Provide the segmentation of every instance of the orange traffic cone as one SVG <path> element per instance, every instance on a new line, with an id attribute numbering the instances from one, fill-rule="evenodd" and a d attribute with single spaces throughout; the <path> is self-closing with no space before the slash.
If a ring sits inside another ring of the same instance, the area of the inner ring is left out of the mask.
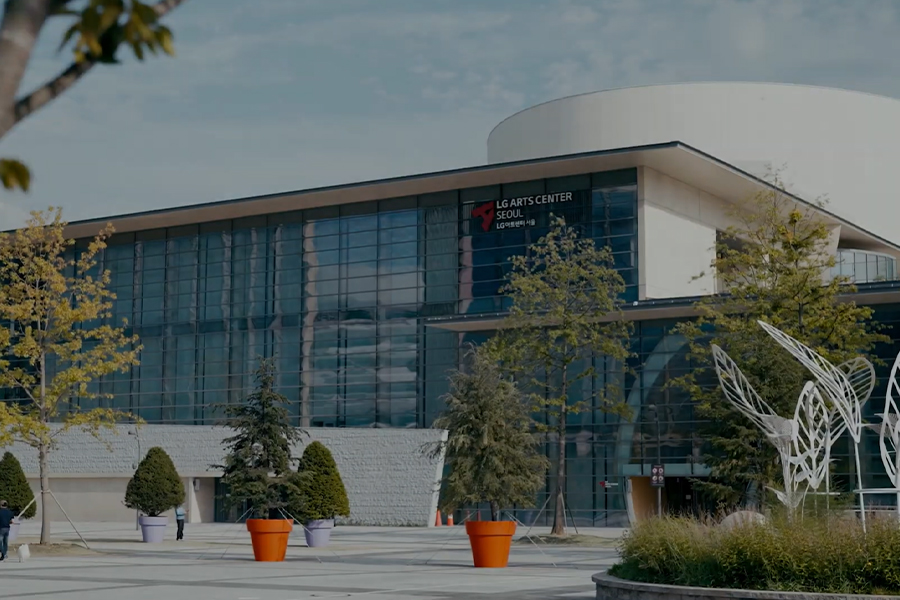
<path id="1" fill-rule="evenodd" d="M 449 513 L 447 517 L 447 521 L 446 525 L 449 526 L 454 526 L 454 520 L 452 512 L 450 515 Z"/>
<path id="2" fill-rule="evenodd" d="M 442 522 L 440 510 L 437 510 L 436 515 L 435 526 L 438 527 L 442 526 Z"/>

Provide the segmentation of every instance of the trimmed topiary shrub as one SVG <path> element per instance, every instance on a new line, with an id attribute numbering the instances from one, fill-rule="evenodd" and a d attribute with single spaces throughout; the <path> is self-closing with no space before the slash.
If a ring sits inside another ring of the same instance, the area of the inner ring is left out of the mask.
<path id="1" fill-rule="evenodd" d="M 634 581 L 672 585 L 720 588 L 846 594 L 897 594 L 900 590 L 900 532 L 894 515 L 870 519 L 866 535 L 856 518 L 835 514 L 791 520 L 780 517 L 771 518 L 767 524 L 744 522 L 727 528 L 715 523 L 686 518 L 653 519 L 637 524 L 621 543 L 621 561 L 608 571 L 613 576 Z"/>
<path id="2" fill-rule="evenodd" d="M 37 504 L 34 500 L 33 492 L 17 459 L 12 453 L 6 452 L 0 460 L 0 499 L 7 501 L 10 510 L 18 516 L 28 505 L 28 510 L 21 514 L 21 518 L 26 519 L 32 518 L 36 515 Z"/>
<path id="3" fill-rule="evenodd" d="M 337 466 L 331 453 L 325 445 L 315 440 L 305 448 L 298 470 L 297 485 L 300 492 L 300 501 L 297 510 L 299 514 L 295 516 L 302 522 L 332 519 L 338 516 L 348 517 L 350 513 L 349 500 Z"/>
<path id="4" fill-rule="evenodd" d="M 153 447 L 146 454 L 128 484 L 125 497 L 125 504 L 128 508 L 135 509 L 150 517 L 155 517 L 184 503 L 185 494 L 183 484 L 171 459 L 161 447 Z"/>

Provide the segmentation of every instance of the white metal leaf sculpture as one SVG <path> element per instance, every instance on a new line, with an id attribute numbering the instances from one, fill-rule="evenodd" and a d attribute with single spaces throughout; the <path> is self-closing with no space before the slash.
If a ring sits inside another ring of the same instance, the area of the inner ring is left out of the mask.
<path id="1" fill-rule="evenodd" d="M 758 394 L 731 358 L 719 346 L 712 344 L 711 349 L 718 378 L 726 397 L 740 412 L 746 416 L 765 432 L 770 425 L 769 419 L 764 419 L 764 415 L 775 416 L 775 412 L 771 408 Z"/>
<path id="2" fill-rule="evenodd" d="M 864 391 L 868 389 L 865 376 L 861 374 L 868 368 L 860 362 L 851 361 L 840 369 L 826 359 L 802 343 L 778 329 L 762 321 L 757 322 L 762 328 L 814 375 L 817 382 L 843 423 L 837 426 L 838 435 L 830 434 L 831 444 L 844 430 L 852 437 L 857 477 L 857 490 L 863 489 L 859 447 L 863 430 L 862 407 L 857 390 Z M 866 528 L 864 495 L 860 495 L 860 510 L 862 526 Z"/>
<path id="3" fill-rule="evenodd" d="M 796 419 L 787 419 L 776 414 L 768 404 L 760 397 L 732 359 L 718 345 L 712 345 L 711 349 L 718 378 L 723 391 L 729 402 L 757 426 L 778 451 L 782 468 L 783 490 L 770 488 L 782 503 L 792 511 L 798 507 L 805 493 L 799 490 L 801 484 L 809 478 L 810 474 L 805 472 L 807 463 L 794 457 L 795 441 L 798 437 L 798 425 Z M 804 477 L 798 476 L 804 471 Z"/>
<path id="4" fill-rule="evenodd" d="M 762 321 L 757 321 L 760 326 L 783 347 L 787 350 L 811 372 L 834 406 L 844 423 L 845 428 L 857 444 L 861 438 L 863 424 L 861 408 L 856 388 L 844 370 L 836 367 L 826 359 L 789 335 Z"/>
<path id="5" fill-rule="evenodd" d="M 876 374 L 873 364 L 864 357 L 857 357 L 841 364 L 836 367 L 843 372 L 857 396 L 861 412 L 871 397 L 877 382 Z M 831 445 L 848 429 L 846 423 L 839 412 L 837 406 L 831 406 L 829 413 L 830 417 Z"/>
<path id="6" fill-rule="evenodd" d="M 872 395 L 877 381 L 874 365 L 867 359 L 863 357 L 856 357 L 837 366 L 846 376 L 857 395 L 861 413 Z M 832 449 L 835 443 L 846 430 L 847 426 L 836 406 L 832 404 L 829 409 L 829 416 L 827 430 L 827 438 L 825 448 L 825 494 L 828 499 L 831 495 L 830 467 L 832 460 Z"/>
<path id="7" fill-rule="evenodd" d="M 889 478 L 895 489 L 900 493 L 900 441 L 900 410 L 897 403 L 900 392 L 900 383 L 898 379 L 900 375 L 900 355 L 898 355 L 891 369 L 886 396 L 885 405 L 880 426 L 879 439 L 879 445 L 883 465 Z M 900 504 L 897 509 L 900 511 Z"/>
<path id="8" fill-rule="evenodd" d="M 826 452 L 828 440 L 829 409 L 816 384 L 810 380 L 805 385 L 798 399 L 793 418 L 797 426 L 797 434 L 793 441 L 792 460 L 797 463 L 798 469 L 796 476 L 798 482 L 806 482 L 809 489 L 818 489 L 828 477 L 828 458 Z"/>
<path id="9" fill-rule="evenodd" d="M 865 405 L 871 397 L 877 382 L 876 372 L 873 364 L 867 359 L 860 356 L 843 363 L 837 366 L 846 376 L 851 386 L 854 390 L 861 405 Z"/>

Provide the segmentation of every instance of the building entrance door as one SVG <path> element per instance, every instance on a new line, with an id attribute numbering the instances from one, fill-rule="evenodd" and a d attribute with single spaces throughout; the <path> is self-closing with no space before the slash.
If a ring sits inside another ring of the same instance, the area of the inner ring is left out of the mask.
<path id="1" fill-rule="evenodd" d="M 700 516 L 704 514 L 710 514 L 715 511 L 715 502 L 711 501 L 703 492 L 696 487 L 695 482 L 699 480 L 705 480 L 705 477 L 668 477 L 666 481 L 666 485 L 664 491 L 666 512 L 671 515 L 678 516 Z"/>

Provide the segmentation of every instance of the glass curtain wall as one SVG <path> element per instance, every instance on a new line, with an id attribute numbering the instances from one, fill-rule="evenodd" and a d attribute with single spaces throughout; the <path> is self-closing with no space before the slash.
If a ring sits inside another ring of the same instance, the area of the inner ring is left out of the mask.
<path id="1" fill-rule="evenodd" d="M 426 427 L 440 410 L 448 371 L 458 363 L 460 335 L 424 325 L 427 318 L 503 310 L 498 290 L 509 267 L 509 258 L 546 233 L 551 213 L 560 215 L 602 244 L 610 244 L 629 286 L 627 298 L 636 298 L 636 171 L 629 170 L 425 195 L 115 235 L 102 257 L 101 267 L 110 270 L 116 299 L 113 322 L 127 321 L 142 343 L 141 364 L 127 373 L 106 377 L 97 388 L 114 396 L 100 402 L 135 413 L 150 423 L 208 424 L 215 421 L 223 405 L 240 401 L 251 389 L 258 356 L 277 358 L 279 390 L 289 399 L 296 422 L 310 426 L 357 427 Z M 475 232 L 472 208 L 487 201 L 535 197 L 534 206 L 523 209 L 530 223 L 514 227 L 498 204 L 492 226 Z M 82 400 L 84 408 L 98 401 Z"/>

